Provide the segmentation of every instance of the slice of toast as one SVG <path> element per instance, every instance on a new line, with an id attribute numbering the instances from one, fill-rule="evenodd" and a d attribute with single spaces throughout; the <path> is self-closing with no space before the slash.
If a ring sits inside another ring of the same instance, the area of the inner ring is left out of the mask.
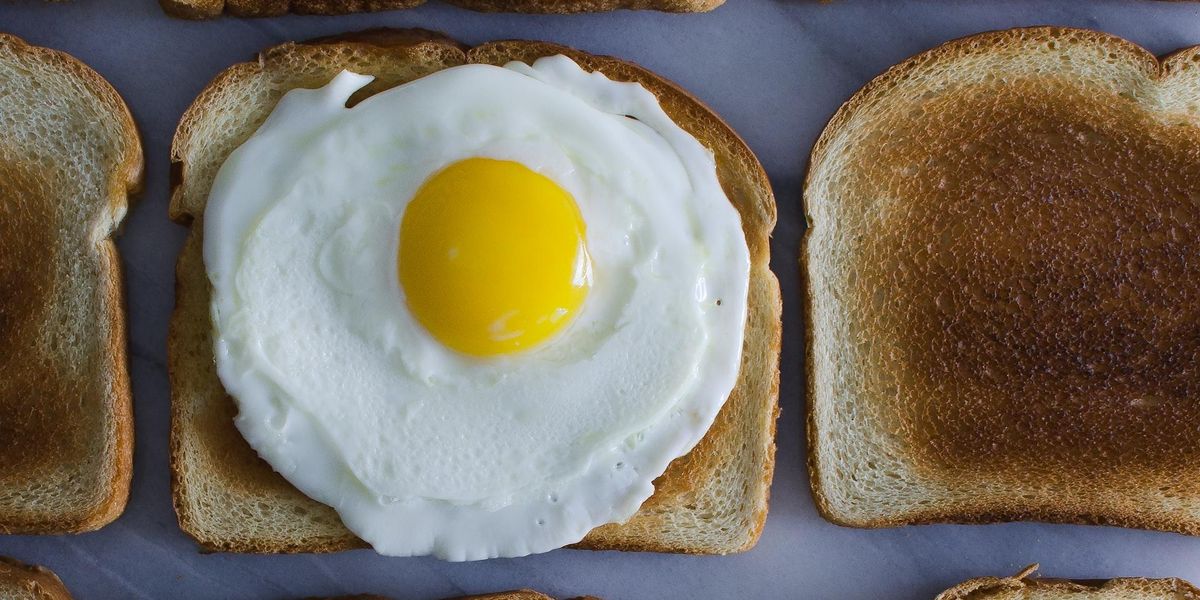
<path id="1" fill-rule="evenodd" d="M 1200 600 L 1200 590 L 1181 579 L 1120 578 L 1098 581 L 1076 581 L 1057 579 L 1043 579 L 1033 576 L 1039 565 L 1033 564 L 1015 576 L 1006 578 L 984 577 L 969 580 L 939 594 L 935 600 Z"/>
<path id="2" fill-rule="evenodd" d="M 159 0 L 163 10 L 172 16 L 189 19 L 206 19 L 218 17 L 224 14 L 241 17 L 262 17 L 289 14 L 332 15 L 393 10 L 414 7 L 423 4 L 426 0 Z M 562 14 L 585 12 L 599 12 L 623 9 L 654 10 L 683 13 L 712 11 L 726 0 L 443 0 L 452 4 L 476 11 Z"/>
<path id="3" fill-rule="evenodd" d="M 1022 520 L 1114 525 L 1200 534 L 1200 263 L 1200 69 L 1200 49 L 1190 48 L 1160 61 L 1147 51 L 1115 36 L 1084 30 L 1033 28 L 987 33 L 954 41 L 907 60 L 870 82 L 837 112 L 814 147 L 804 193 L 809 227 L 806 237 L 810 472 L 816 502 L 824 517 L 839 524 L 872 528 L 914 523 Z"/>
<path id="4" fill-rule="evenodd" d="M 59 578 L 51 571 L 43 567 L 27 565 L 7 557 L 0 557 L 0 599 L 7 600 L 71 600 L 72 596 Z"/>
<path id="5" fill-rule="evenodd" d="M 13 36 L 0 34 L 0 209 L 0 374 L 0 533 L 46 534 L 94 530 L 114 520 L 124 509 L 130 486 L 133 436 L 119 257 L 111 237 L 126 212 L 129 196 L 140 188 L 143 174 L 142 150 L 134 122 L 119 95 L 100 75 L 65 53 L 30 45 Z"/>
<path id="6" fill-rule="evenodd" d="M 175 168 L 170 217 L 192 227 L 177 267 L 176 307 L 169 338 L 169 361 L 172 386 L 172 460 L 174 501 L 181 527 L 207 549 L 250 552 L 327 552 L 366 545 L 345 529 L 334 510 L 304 496 L 257 456 L 232 424 L 237 409 L 215 374 L 209 310 L 210 291 L 202 259 L 202 215 L 212 179 L 228 154 L 250 136 L 288 89 L 321 87 L 344 68 L 378 78 L 352 101 L 441 69 L 469 62 L 498 64 L 561 53 L 614 79 L 640 82 L 658 96 L 666 112 L 716 154 L 720 183 L 741 214 L 752 260 L 748 320 L 741 370 L 736 387 L 705 438 L 655 482 L 656 492 L 629 522 L 595 528 L 579 546 L 586 548 L 701 553 L 728 553 L 749 549 L 757 540 L 767 512 L 768 489 L 773 469 L 780 340 L 780 299 L 777 281 L 769 269 L 769 236 L 775 221 L 775 203 L 765 174 L 745 144 L 710 110 L 672 84 L 630 63 L 540 42 L 498 42 L 469 49 L 434 33 L 412 30 L 377 30 L 300 44 L 287 44 L 264 51 L 256 62 L 234 65 L 216 78 L 185 113 L 174 138 L 172 157 Z"/>

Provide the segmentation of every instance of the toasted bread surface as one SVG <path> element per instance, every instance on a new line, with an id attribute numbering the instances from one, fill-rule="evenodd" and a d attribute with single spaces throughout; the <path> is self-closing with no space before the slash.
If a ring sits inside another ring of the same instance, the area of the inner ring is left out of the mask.
<path id="1" fill-rule="evenodd" d="M 1057 579 L 1043 579 L 1033 576 L 1038 566 L 1034 564 L 1012 578 L 985 577 L 969 580 L 939 594 L 935 600 L 1200 600 L 1200 590 L 1181 579 L 1118 578 L 1099 581 L 1076 581 Z"/>
<path id="2" fill-rule="evenodd" d="M 172 146 L 178 175 L 171 202 L 171 217 L 193 228 L 177 267 L 177 304 L 170 335 L 170 366 L 173 392 L 172 457 L 174 499 L 181 526 L 206 549 L 255 552 L 336 551 L 365 545 L 344 528 L 335 512 L 298 492 L 254 453 L 233 425 L 236 408 L 215 374 L 209 314 L 210 292 L 201 256 L 202 216 L 212 178 L 229 153 L 251 135 L 285 91 L 298 87 L 319 88 L 344 68 L 378 77 L 365 94 L 371 94 L 440 69 L 469 62 L 501 63 L 563 53 L 609 77 L 639 82 L 658 95 L 666 112 L 716 153 L 719 179 L 742 218 L 752 259 L 748 322 L 739 382 L 706 437 L 686 456 L 676 460 L 656 483 L 656 492 L 628 523 L 598 527 L 580 545 L 587 548 L 710 553 L 728 553 L 750 548 L 758 538 L 767 511 L 768 489 L 773 469 L 780 338 L 780 303 L 778 285 L 768 266 L 768 238 L 775 221 L 775 205 L 766 177 L 745 144 L 708 109 L 667 81 L 629 63 L 537 42 L 500 42 L 469 49 L 430 32 L 379 30 L 269 49 L 258 62 L 235 65 L 219 76 L 199 97 L 183 118 Z"/>
<path id="3" fill-rule="evenodd" d="M 27 565 L 7 557 L 0 557 L 0 597 L 4 600 L 70 600 L 72 596 L 59 578 L 51 571 L 43 567 Z"/>
<path id="4" fill-rule="evenodd" d="M 1200 241 L 1200 52 L 1190 48 L 1161 61 L 1143 49 L 1114 36 L 1083 30 L 1032 28 L 982 34 L 945 44 L 894 67 L 867 85 L 838 111 L 814 147 L 805 195 L 809 231 L 806 236 L 810 466 L 818 508 L 833 522 L 864 527 L 939 521 L 971 522 L 1028 519 L 1200 532 L 1200 365 Z"/>
<path id="5" fill-rule="evenodd" d="M 392 10 L 415 7 L 423 4 L 426 0 L 159 0 L 163 10 L 172 16 L 189 19 L 205 19 L 218 17 L 224 14 L 242 17 L 277 16 L 290 13 L 300 14 L 331 15 Z M 656 10 L 671 12 L 706 12 L 720 6 L 725 0 L 444 0 L 452 4 L 473 10 L 487 12 L 507 12 L 563 14 L 586 12 L 598 12 L 622 9 Z"/>
<path id="6" fill-rule="evenodd" d="M 30 45 L 15 37 L 0 33 L 0 78 L 5 92 L 0 98 L 0 282 L 0 422 L 0 533 L 56 533 L 90 531 L 114 520 L 125 507 L 132 470 L 132 412 L 126 357 L 119 257 L 110 237 L 126 212 L 129 196 L 140 189 L 144 169 L 140 141 L 131 116 L 118 94 L 101 76 L 65 53 Z"/>

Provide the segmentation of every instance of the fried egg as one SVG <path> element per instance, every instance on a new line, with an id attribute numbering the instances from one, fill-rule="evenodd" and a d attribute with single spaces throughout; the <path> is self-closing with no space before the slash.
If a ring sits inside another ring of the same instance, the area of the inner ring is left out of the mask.
<path id="1" fill-rule="evenodd" d="M 383 554 L 469 560 L 543 552 L 576 542 L 595 526 L 628 519 L 653 492 L 652 482 L 702 438 L 738 379 L 751 261 L 738 215 L 718 182 L 713 154 L 666 115 L 654 95 L 638 84 L 612 81 L 559 55 L 524 64 L 459 66 L 437 72 L 347 106 L 348 99 L 372 78 L 344 71 L 321 89 L 288 91 L 256 133 L 228 157 L 214 181 L 204 217 L 204 258 L 211 286 L 217 375 L 240 409 L 235 425 L 260 456 L 307 496 L 335 508 L 348 528 Z"/>

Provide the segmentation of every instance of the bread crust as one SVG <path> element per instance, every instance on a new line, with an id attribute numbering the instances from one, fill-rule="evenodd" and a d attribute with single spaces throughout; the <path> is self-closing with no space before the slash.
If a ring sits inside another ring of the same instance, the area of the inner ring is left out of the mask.
<path id="1" fill-rule="evenodd" d="M 40 566 L 28 565 L 7 557 L 0 557 L 0 597 L 16 600 L 71 600 L 72 596 L 57 575 L 48 569 Z"/>
<path id="2" fill-rule="evenodd" d="M 1024 598 L 1026 593 L 1035 590 L 1044 593 L 1052 593 L 1064 599 L 1076 596 L 1095 598 L 1097 593 L 1116 599 L 1129 598 L 1128 594 L 1137 593 L 1174 600 L 1200 600 L 1200 590 L 1184 580 L 1176 578 L 1155 579 L 1139 578 L 1119 578 L 1097 581 L 1086 581 L 1040 578 L 1035 575 L 1038 565 L 1032 564 L 1013 577 L 984 577 L 972 579 L 959 584 L 939 594 L 934 600 L 996 600 Z"/>
<path id="3" fill-rule="evenodd" d="M 501 63 L 559 53 L 569 55 L 586 68 L 603 71 L 609 78 L 640 82 L 659 97 L 666 112 L 717 154 L 719 180 L 741 213 L 753 264 L 748 330 L 739 383 L 707 435 L 691 453 L 673 462 L 666 473 L 655 482 L 656 492 L 627 524 L 598 527 L 579 545 L 584 548 L 727 554 L 749 548 L 757 541 L 767 512 L 768 490 L 774 462 L 774 430 L 778 409 L 778 357 L 781 339 L 779 285 L 769 269 L 769 236 L 775 222 L 775 204 L 764 172 L 742 140 L 707 108 L 673 84 L 630 63 L 540 42 L 504 41 L 468 49 L 442 35 L 426 31 L 372 30 L 297 44 L 287 44 L 264 51 L 257 63 L 234 64 L 203 91 L 182 119 L 173 144 L 173 161 L 177 164 L 171 204 L 171 218 L 194 227 L 177 269 L 177 305 L 168 346 L 173 394 L 172 465 L 175 506 L 182 528 L 207 549 L 249 552 L 329 552 L 365 546 L 363 542 L 345 530 L 332 510 L 303 496 L 258 458 L 233 427 L 234 402 L 225 395 L 211 368 L 198 379 L 184 374 L 201 361 L 211 362 L 211 342 L 206 333 L 188 332 L 184 321 L 207 312 L 207 283 L 199 257 L 199 223 L 192 220 L 202 213 L 208 183 L 189 185 L 189 146 L 199 141 L 205 118 L 221 96 L 254 75 L 287 63 L 321 64 L 324 76 L 313 81 L 313 88 L 326 82 L 332 69 L 353 61 L 366 65 L 368 74 L 380 65 L 436 55 L 446 59 L 444 66 L 474 62 Z M 210 428 L 223 428 L 220 444 L 234 447 L 243 472 L 234 479 L 268 487 L 265 498 L 285 496 L 306 514 L 320 513 L 319 535 L 268 538 L 206 527 L 187 472 L 189 454 L 205 450 L 187 447 L 195 436 L 188 407 L 199 386 L 215 387 L 222 410 Z M 413 78 L 382 77 L 367 95 Z M 703 529 L 701 515 L 720 521 L 705 538 L 694 530 Z"/>
<path id="4" fill-rule="evenodd" d="M 1105 68 L 1122 69 L 1126 78 L 1110 85 L 1136 101 L 1121 109 L 1140 118 L 1144 114 L 1197 128 L 1194 111 L 1188 118 L 1140 98 L 1194 67 L 1200 56 L 1197 48 L 1185 49 L 1159 60 L 1143 48 L 1114 36 L 1087 30 L 1041 27 L 984 33 L 952 41 L 904 61 L 868 83 L 837 111 L 813 148 L 805 186 L 806 215 L 809 227 L 801 251 L 801 269 L 805 279 L 804 311 L 810 324 L 806 345 L 808 460 L 814 497 L 821 515 L 835 524 L 859 527 L 877 527 L 940 522 L 979 523 L 1019 520 L 1112 525 L 1200 534 L 1200 512 L 1157 510 L 1146 504 L 1148 496 L 1164 496 L 1161 506 L 1169 506 L 1173 497 L 1200 501 L 1200 489 L 1192 489 L 1156 472 L 1174 471 L 1175 459 L 1158 459 L 1180 449 L 1161 451 L 1105 439 L 1104 419 L 1117 419 L 1124 409 L 1129 419 L 1142 418 L 1121 407 L 1105 407 L 1114 417 L 1091 416 L 1098 408 L 1070 422 L 1054 421 L 1054 431 L 1030 431 L 1015 424 L 1010 431 L 983 431 L 965 426 L 937 438 L 905 433 L 905 445 L 873 446 L 847 427 L 831 430 L 825 423 L 836 400 L 841 411 L 858 413 L 878 409 L 882 415 L 898 413 L 897 403 L 885 404 L 867 394 L 836 397 L 830 385 L 840 364 L 857 364 L 828 341 L 833 327 L 818 307 L 833 306 L 832 291 L 818 287 L 839 279 L 829 268 L 828 247 L 814 248 L 814 235 L 831 225 L 812 214 L 836 198 L 813 191 L 832 177 L 850 138 L 869 128 L 856 119 L 866 111 L 877 110 L 908 81 L 933 72 L 952 90 L 959 72 L 949 70 L 956 60 L 983 55 L 1003 56 L 1015 63 L 1032 51 L 1075 53 L 1065 69 L 1080 68 L 1080 54 L 1093 51 Z M 920 505 L 898 507 L 890 501 L 852 490 L 846 480 L 875 478 L 874 472 L 846 464 L 846 446 L 867 448 L 853 465 L 887 464 L 909 495 L 929 498 Z M 1123 466 L 1124 486 L 1097 491 L 1088 476 L 1073 476 L 1068 464 L 1080 465 L 1107 460 Z M 1048 364 L 1078 355 L 1040 355 L 1032 365 Z M 1097 453 L 1079 452 L 1088 440 L 1109 445 Z M 1006 82 L 1025 75 L 1014 65 L 997 79 Z M 953 497 L 948 490 L 976 490 L 970 498 Z M 928 449 L 936 443 L 956 450 L 935 455 Z M 1070 441 L 1055 447 L 1042 441 L 1055 435 Z M 1048 73 L 1046 85 L 1073 85 Z M 1181 398 L 1176 410 L 1182 415 L 1193 409 Z M 1028 397 L 1030 408 L 1039 402 L 1035 394 Z M 999 446 L 984 444 L 983 440 L 1002 440 Z M 974 437 L 981 442 L 973 448 L 966 445 Z M 1045 155 L 1033 159 L 1034 171 L 1038 160 L 1051 160 Z M 918 355 L 911 353 L 895 360 L 903 361 Z M 860 415 L 858 424 L 872 419 Z"/>
<path id="5" fill-rule="evenodd" d="M 12 293 L 0 315 L 0 363 L 5 365 L 5 381 L 0 386 L 0 403 L 23 414 L 4 419 L 0 457 L 9 467 L 8 477 L 19 477 L 39 490 L 19 505 L 0 506 L 0 533 L 47 534 L 92 531 L 118 518 L 126 505 L 132 473 L 133 423 L 127 360 L 120 259 L 111 237 L 126 212 L 131 197 L 141 192 L 144 166 L 139 135 L 131 115 L 120 96 L 101 75 L 66 53 L 28 44 L 16 36 L 0 33 L 0 62 L 19 62 L 56 81 L 42 81 L 44 86 L 69 85 L 62 98 L 74 110 L 99 115 L 86 127 L 114 130 L 112 140 L 105 131 L 95 136 L 111 146 L 88 149 L 96 153 L 87 157 L 61 156 L 57 159 L 95 165 L 106 174 L 107 186 L 94 197 L 57 198 L 49 190 L 71 189 L 52 166 L 35 166 L 31 148 L 3 149 L 0 163 L 5 180 L 0 186 L 5 215 L 18 229 L 4 235 L 2 257 L 15 264 L 0 263 L 0 294 Z M 72 343 L 48 352 L 31 346 L 41 334 L 65 328 L 64 317 L 87 319 L 87 339 L 72 338 Z M 69 493 L 41 480 L 66 472 L 86 490 Z M 72 279 L 58 274 L 64 262 L 93 262 L 95 271 Z M 80 293 L 82 308 L 68 308 L 53 298 L 72 297 Z M 85 365 L 70 375 L 51 365 L 65 361 Z M 30 312 L 5 313 L 23 304 Z M 79 415 L 81 398 L 84 408 L 99 413 Z M 21 212 L 36 220 L 21 224 Z M 71 230 L 70 248 L 61 232 Z M 70 216 L 80 211 L 85 206 L 86 217 Z M 67 109 L 47 106 L 46 111 Z"/>
<path id="6" fill-rule="evenodd" d="M 278 16 L 286 14 L 333 15 L 394 10 L 415 7 L 423 4 L 426 0 L 159 0 L 161 7 L 171 16 L 187 19 L 211 19 L 225 14 L 241 17 L 255 17 Z M 587 12 L 601 12 L 621 9 L 650 10 L 684 13 L 712 11 L 726 0 L 444 0 L 460 7 L 483 12 L 507 12 L 549 14 L 565 14 Z"/>

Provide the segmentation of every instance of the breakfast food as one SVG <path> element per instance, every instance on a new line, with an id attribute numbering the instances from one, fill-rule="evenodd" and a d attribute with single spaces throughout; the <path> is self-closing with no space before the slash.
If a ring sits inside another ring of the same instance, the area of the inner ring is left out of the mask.
<path id="1" fill-rule="evenodd" d="M 1200 249 L 1200 50 L 1191 47 L 1160 61 L 1135 44 L 1099 32 L 1034 27 L 982 34 L 945 44 L 894 67 L 861 90 L 837 112 L 815 146 L 804 194 L 809 228 L 806 240 L 811 479 L 818 507 L 833 523 L 869 527 L 928 522 L 982 522 L 1021 519 L 1116 525 L 1200 534 L 1200 367 L 1200 263 L 1192 259 Z"/>
<path id="2" fill-rule="evenodd" d="M 1200 590 L 1185 581 L 1178 579 L 1119 578 L 1099 581 L 1076 581 L 1057 579 L 1043 579 L 1033 576 L 1039 565 L 1033 564 L 1015 576 L 1006 578 L 986 577 L 969 580 L 939 594 L 935 600 L 1200 600 Z"/>
<path id="3" fill-rule="evenodd" d="M 225 550 L 328 551 L 371 544 L 382 553 L 462 560 L 540 552 L 584 539 L 583 547 L 726 553 L 750 547 L 761 529 L 772 462 L 779 337 L 778 288 L 766 262 L 775 205 L 754 157 L 723 123 L 679 89 L 627 63 L 535 42 L 502 42 L 469 49 L 423 31 L 378 31 L 268 50 L 259 63 L 235 66 L 214 81 L 183 118 L 173 148 L 182 173 L 172 200 L 172 217 L 194 224 L 179 266 L 179 294 L 171 334 L 174 496 L 182 527 L 206 547 Z"/>
<path id="4" fill-rule="evenodd" d="M 125 214 L 129 196 L 140 188 L 143 169 L 141 146 L 133 120 L 119 95 L 101 76 L 66 53 L 30 45 L 13 36 L 0 33 L 0 134 L 0 371 L 0 493 L 0 533 L 46 534 L 94 530 L 114 520 L 124 509 L 130 483 L 133 439 L 119 260 L 111 236 Z"/>
<path id="5" fill-rule="evenodd" d="M 71 600 L 71 595 L 62 582 L 52 571 L 43 567 L 27 565 L 7 557 L 0 557 L 0 599 L 7 600 Z"/>
<path id="6" fill-rule="evenodd" d="M 164 11 L 173 16 L 190 19 L 207 19 L 227 14 L 240 17 L 258 17 L 283 15 L 288 13 L 326 15 L 381 11 L 409 8 L 423 4 L 426 0 L 159 0 Z M 655 10 L 673 12 L 707 12 L 723 4 L 724 0 L 443 0 L 461 7 L 486 12 L 563 13 L 596 12 L 623 9 Z"/>

